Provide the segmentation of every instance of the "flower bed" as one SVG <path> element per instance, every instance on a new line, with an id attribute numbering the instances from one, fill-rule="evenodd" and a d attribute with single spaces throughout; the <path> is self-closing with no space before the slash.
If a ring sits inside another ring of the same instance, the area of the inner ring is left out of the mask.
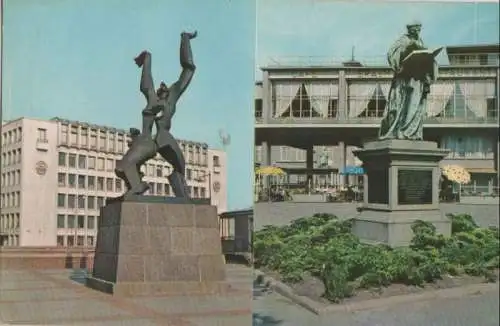
<path id="1" fill-rule="evenodd" d="M 437 234 L 433 225 L 418 220 L 412 227 L 414 236 L 410 247 L 393 249 L 383 245 L 375 246 L 363 244 L 351 232 L 352 220 L 341 221 L 334 216 L 326 214 L 317 214 L 312 217 L 301 218 L 284 227 L 269 226 L 254 233 L 254 257 L 256 267 L 270 272 L 300 292 L 305 287 L 314 287 L 315 290 L 304 290 L 314 299 L 320 296 L 328 301 L 335 302 L 376 289 L 378 292 L 403 285 L 409 288 L 441 287 L 461 280 L 477 282 L 479 277 L 487 281 L 497 281 L 500 251 L 500 234 L 498 228 L 480 228 L 469 215 L 449 215 L 452 221 L 452 235 L 448 237 Z M 319 287 L 323 293 L 318 294 Z"/>

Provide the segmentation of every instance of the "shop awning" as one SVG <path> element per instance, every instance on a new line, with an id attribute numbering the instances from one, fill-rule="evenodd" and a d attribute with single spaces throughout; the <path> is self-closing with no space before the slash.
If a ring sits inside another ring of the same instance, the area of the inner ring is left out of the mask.
<path id="1" fill-rule="evenodd" d="M 365 174 L 363 167 L 357 166 L 346 166 L 344 170 L 341 171 L 341 174 L 350 175 L 361 175 Z"/>
<path id="2" fill-rule="evenodd" d="M 300 168 L 292 167 L 280 167 L 289 175 L 303 175 L 307 174 L 308 170 L 307 168 L 299 167 Z M 330 168 L 326 169 L 322 168 L 314 168 L 311 172 L 315 175 L 328 175 L 332 173 L 337 173 L 338 169 L 334 168 Z"/>
<path id="3" fill-rule="evenodd" d="M 495 174 L 498 172 L 493 168 L 466 168 L 466 170 L 470 173 L 480 173 L 491 174 Z"/>

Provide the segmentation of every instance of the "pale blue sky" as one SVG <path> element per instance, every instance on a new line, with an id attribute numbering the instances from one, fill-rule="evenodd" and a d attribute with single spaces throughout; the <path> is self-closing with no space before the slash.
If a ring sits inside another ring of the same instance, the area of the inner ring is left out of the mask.
<path id="1" fill-rule="evenodd" d="M 355 55 L 360 60 L 375 56 L 378 61 L 384 60 L 388 47 L 402 34 L 406 31 L 405 25 L 412 20 L 420 20 L 423 25 L 421 35 L 425 43 L 430 47 L 450 45 L 499 42 L 499 2 L 493 3 L 433 2 L 429 3 L 409 1 L 344 1 L 322 0 L 257 0 L 257 23 L 256 62 L 258 78 L 260 74 L 258 67 L 271 64 L 273 59 L 279 58 L 283 63 L 292 59 L 283 57 L 322 57 L 350 59 L 352 46 L 355 46 Z M 322 61 L 327 58 L 315 58 L 311 61 Z"/>
<path id="2" fill-rule="evenodd" d="M 148 48 L 152 53 L 154 74 L 156 85 L 163 79 L 167 84 L 174 82 L 180 73 L 179 58 L 180 31 L 198 29 L 199 35 L 192 43 L 197 70 L 191 85 L 180 100 L 173 124 L 173 134 L 178 138 L 206 142 L 213 147 L 219 147 L 218 129 L 222 128 L 231 135 L 231 144 L 228 148 L 228 197 L 230 209 L 246 208 L 252 204 L 253 86 L 254 77 L 255 3 L 250 0 L 213 0 L 207 1 L 181 0 L 4 0 L 4 49 L 3 118 L 7 120 L 22 116 L 42 118 L 60 117 L 122 128 L 139 127 L 145 101 L 138 88 L 140 71 L 132 59 L 143 50 Z"/>

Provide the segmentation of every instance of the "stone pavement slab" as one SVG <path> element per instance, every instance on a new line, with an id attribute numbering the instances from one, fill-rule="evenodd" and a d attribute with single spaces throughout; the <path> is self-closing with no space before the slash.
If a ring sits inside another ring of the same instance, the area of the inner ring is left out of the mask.
<path id="1" fill-rule="evenodd" d="M 229 313 L 240 308 L 249 302 L 250 296 L 199 296 L 195 297 L 173 297 L 143 298 L 129 300 L 137 305 L 141 305 L 157 312 L 173 315 L 181 312 L 184 314 L 211 314 L 218 313 L 222 314 Z M 214 312 L 214 307 L 218 310 Z"/>
<path id="2" fill-rule="evenodd" d="M 251 320 L 252 286 L 252 272 L 250 268 L 237 265 L 226 265 L 228 279 L 234 290 L 225 296 L 193 295 L 183 297 L 165 296 L 134 298 L 120 298 L 92 290 L 84 286 L 86 271 L 76 270 L 0 271 L 0 323 L 59 325 L 164 325 L 190 326 L 205 325 L 250 325 Z"/>
<path id="3" fill-rule="evenodd" d="M 24 288 L 26 289 L 8 290 L 2 290 L 2 294 L 0 296 L 0 300 L 4 303 L 12 302 L 15 303 L 22 301 L 27 301 L 35 303 L 38 302 L 42 302 L 54 300 L 79 299 L 79 294 L 75 292 L 71 292 L 64 289 L 52 288 Z"/>
<path id="4" fill-rule="evenodd" d="M 108 318 L 125 317 L 127 316 L 132 317 L 131 313 L 112 307 L 106 306 L 100 303 L 87 299 L 73 299 L 69 300 L 45 301 L 37 301 L 33 302 L 27 301 L 15 303 L 6 303 L 1 305 L 0 318 L 5 321 L 26 324 L 41 323 L 50 324 L 54 321 L 68 322 L 74 320 L 98 320 L 101 318 Z"/>
<path id="5" fill-rule="evenodd" d="M 193 325 L 200 326 L 247 326 L 245 325 L 252 326 L 252 318 L 249 314 L 248 316 L 234 316 L 220 317 L 216 320 L 214 319 L 206 319 L 202 317 L 192 318 L 187 319 L 195 324 Z"/>
<path id="6" fill-rule="evenodd" d="M 81 323 L 73 323 L 70 325 L 83 326 L 139 326 L 137 325 L 144 326 L 154 326 L 158 325 L 157 323 L 147 319 L 141 319 L 123 320 L 124 319 L 117 321 L 101 321 L 103 322 L 96 321 Z"/>

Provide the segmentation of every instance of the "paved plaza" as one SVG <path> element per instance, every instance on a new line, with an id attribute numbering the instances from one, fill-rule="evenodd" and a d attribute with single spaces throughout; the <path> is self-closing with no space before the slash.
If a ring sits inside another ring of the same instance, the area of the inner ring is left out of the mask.
<path id="1" fill-rule="evenodd" d="M 380 308 L 346 312 L 337 312 L 321 316 L 315 315 L 276 293 L 264 291 L 256 286 L 253 291 L 254 297 L 252 302 L 250 290 L 252 279 L 251 268 L 237 265 L 227 265 L 227 276 L 234 289 L 232 293 L 223 297 L 209 296 L 169 297 L 115 298 L 109 295 L 90 290 L 84 286 L 84 270 L 0 271 L 0 324 L 47 325 L 126 325 L 221 326 L 232 325 L 275 326 L 301 326 L 306 325 L 331 326 L 414 326 L 429 325 L 452 326 L 497 326 L 499 322 L 499 299 L 498 284 L 492 284 L 488 291 L 466 292 L 459 296 L 406 303 L 397 303 Z"/>
<path id="2" fill-rule="evenodd" d="M 288 299 L 275 293 L 264 293 L 258 288 L 254 289 L 254 301 L 253 306 L 254 326 L 301 326 L 305 325 L 324 326 L 421 326 L 428 325 L 451 326 L 498 326 L 500 321 L 499 312 L 499 292 L 498 284 L 492 284 L 488 291 L 464 291 L 461 295 L 456 293 L 448 298 L 444 298 L 415 302 L 399 303 L 395 302 L 382 308 L 330 313 L 322 316 L 318 316 L 296 305 Z M 458 293 L 462 289 L 454 289 Z"/>
<path id="3" fill-rule="evenodd" d="M 251 286 L 252 274 L 249 268 L 236 265 L 227 265 L 227 278 L 235 290 L 224 296 L 205 295 L 180 297 L 159 297 L 117 298 L 110 295 L 91 290 L 84 286 L 85 270 L 25 270 L 21 271 L 7 270 L 0 271 L 0 324 L 77 325 L 109 326 L 114 325 L 128 325 L 200 326 L 251 325 Z"/>

